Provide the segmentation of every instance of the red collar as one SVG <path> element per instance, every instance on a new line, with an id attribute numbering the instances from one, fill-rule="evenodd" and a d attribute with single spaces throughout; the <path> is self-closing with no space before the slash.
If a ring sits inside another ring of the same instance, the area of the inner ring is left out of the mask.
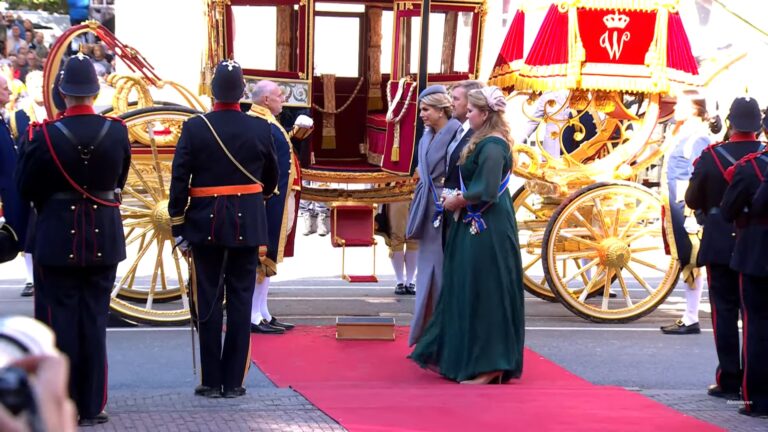
<path id="1" fill-rule="evenodd" d="M 218 111 L 229 110 L 241 111 L 240 104 L 238 103 L 233 103 L 215 102 L 213 108 L 214 112 Z"/>
<path id="2" fill-rule="evenodd" d="M 73 105 L 75 106 L 68 107 L 64 113 L 64 116 L 91 115 L 95 114 L 93 106 L 89 105 Z"/>
<path id="3" fill-rule="evenodd" d="M 729 138 L 730 142 L 753 141 L 757 141 L 756 133 L 751 132 L 734 132 Z"/>

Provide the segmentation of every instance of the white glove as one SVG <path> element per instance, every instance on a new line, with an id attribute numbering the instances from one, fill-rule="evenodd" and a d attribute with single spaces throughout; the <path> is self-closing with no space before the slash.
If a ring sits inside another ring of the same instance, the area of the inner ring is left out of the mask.
<path id="1" fill-rule="evenodd" d="M 297 127 L 306 128 L 310 128 L 314 126 L 314 122 L 313 119 L 305 115 L 299 115 L 295 121 L 294 126 Z"/>
<path id="2" fill-rule="evenodd" d="M 291 233 L 293 228 L 296 215 L 296 206 L 295 191 L 291 191 L 288 196 L 286 204 L 287 208 L 287 236 Z"/>
<path id="3" fill-rule="evenodd" d="M 177 247 L 184 253 L 188 252 L 190 248 L 189 242 L 181 236 L 177 236 L 176 238 L 175 236 L 175 247 Z"/>
<path id="4" fill-rule="evenodd" d="M 687 216 L 684 222 L 684 229 L 685 229 L 687 233 L 692 234 L 698 233 L 700 229 L 700 226 L 696 220 L 697 219 L 693 216 Z"/>
<path id="5" fill-rule="evenodd" d="M 5 224 L 5 220 L 4 216 L 0 216 L 0 228 Z"/>

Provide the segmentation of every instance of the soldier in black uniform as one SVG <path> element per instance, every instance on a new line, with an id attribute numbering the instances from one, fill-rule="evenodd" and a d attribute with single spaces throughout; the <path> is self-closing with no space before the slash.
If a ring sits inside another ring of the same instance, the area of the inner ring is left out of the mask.
<path id="1" fill-rule="evenodd" d="M 110 296 L 115 280 L 117 264 L 127 257 L 119 208 L 119 192 L 125 184 L 130 164 L 130 144 L 126 126 L 119 120 L 95 114 L 92 105 L 100 89 L 95 71 L 89 58 L 79 53 L 66 63 L 59 90 L 65 97 L 67 110 L 61 119 L 35 126 L 30 140 L 22 146 L 16 174 L 17 186 L 23 198 L 33 203 L 37 213 L 35 245 L 33 249 L 36 295 L 42 295 L 48 313 L 37 317 L 54 328 L 59 349 L 70 357 L 70 393 L 78 409 L 80 425 L 85 426 L 106 422 L 108 418 L 103 410 L 107 400 L 107 372 L 106 327 Z"/>
<path id="2" fill-rule="evenodd" d="M 764 367 L 768 358 L 768 262 L 766 258 L 768 254 L 768 188 L 764 186 L 768 165 L 768 152 L 759 152 L 748 156 L 738 162 L 733 170 L 731 183 L 725 193 L 721 206 L 721 210 L 725 220 L 735 222 L 737 230 L 736 243 L 730 266 L 740 273 L 740 289 L 743 321 L 744 375 L 742 386 L 742 398 L 746 404 L 738 412 L 747 415 L 764 417 L 768 416 L 768 370 Z"/>
<path id="3" fill-rule="evenodd" d="M 196 395 L 211 397 L 236 397 L 245 394 L 243 383 L 249 364 L 251 303 L 258 264 L 266 255 L 267 225 L 264 199 L 276 189 L 278 173 L 276 157 L 272 149 L 270 123 L 241 112 L 238 102 L 243 96 L 245 86 L 241 66 L 231 60 L 218 64 L 212 83 L 212 92 L 215 102 L 212 112 L 191 118 L 184 123 L 173 162 L 169 205 L 173 234 L 181 248 L 191 245 L 196 274 L 197 317 L 199 321 L 201 369 L 202 383 L 195 390 Z M 227 328 L 222 350 L 222 301 L 226 297 Z"/>
<path id="4" fill-rule="evenodd" d="M 720 204 L 728 184 L 725 171 L 742 158 L 761 149 L 762 145 L 755 136 L 760 127 L 761 114 L 757 101 L 750 98 L 738 98 L 733 101 L 727 120 L 730 124 L 730 140 L 724 143 L 713 144 L 705 149 L 699 159 L 694 162 L 694 168 L 685 198 L 687 206 L 703 218 L 703 234 L 698 255 L 698 265 L 707 267 L 709 292 L 716 347 L 719 363 L 716 373 L 716 383 L 708 388 L 708 395 L 736 399 L 741 389 L 743 371 L 739 346 L 739 334 L 738 325 L 740 305 L 739 286 L 739 273 L 730 267 L 736 236 L 733 225 L 725 220 L 721 212 Z"/>

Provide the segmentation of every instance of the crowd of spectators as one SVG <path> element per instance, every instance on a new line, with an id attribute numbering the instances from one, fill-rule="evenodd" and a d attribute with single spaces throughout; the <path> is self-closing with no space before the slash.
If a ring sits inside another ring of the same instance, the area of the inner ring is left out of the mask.
<path id="1" fill-rule="evenodd" d="M 8 11 L 4 16 L 0 14 L 0 73 L 7 79 L 11 96 L 11 100 L 6 107 L 6 111 L 10 112 L 17 108 L 26 96 L 26 77 L 29 72 L 37 70 L 42 71 L 47 60 L 51 46 L 55 41 L 55 37 L 51 39 L 38 29 L 32 21 Z M 92 34 L 88 38 L 79 38 L 74 41 L 67 54 L 71 55 L 79 51 L 90 57 L 100 78 L 104 78 L 114 71 L 114 57 L 103 43 L 94 39 Z"/>

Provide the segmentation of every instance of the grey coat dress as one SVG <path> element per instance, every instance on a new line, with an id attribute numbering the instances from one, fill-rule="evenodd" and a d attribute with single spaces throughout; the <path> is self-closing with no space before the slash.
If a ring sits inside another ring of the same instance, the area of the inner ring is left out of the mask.
<path id="1" fill-rule="evenodd" d="M 411 204 L 406 232 L 406 237 L 419 240 L 419 244 L 417 261 L 416 298 L 412 322 L 410 327 L 409 346 L 416 344 L 433 312 L 440 294 L 443 262 L 442 227 L 434 227 L 433 223 L 436 207 L 428 178 L 432 179 L 437 197 L 441 197 L 446 165 L 445 160 L 448 147 L 461 124 L 458 120 L 452 119 L 435 135 L 431 128 L 426 128 L 418 146 L 418 165 L 419 181 L 416 187 L 413 200 Z"/>

